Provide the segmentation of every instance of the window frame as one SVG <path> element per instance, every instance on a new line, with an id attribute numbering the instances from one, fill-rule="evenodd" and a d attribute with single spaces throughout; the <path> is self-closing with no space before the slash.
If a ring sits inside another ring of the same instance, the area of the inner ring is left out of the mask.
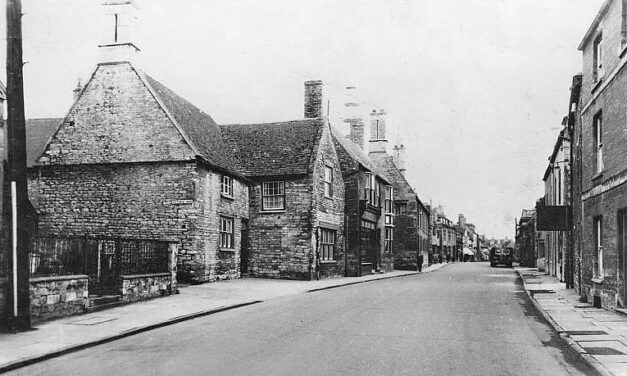
<path id="1" fill-rule="evenodd" d="M 603 150 L 603 120 L 602 111 L 598 111 L 593 118 L 593 126 L 594 138 L 593 136 L 595 159 L 595 174 L 597 175 L 602 173 L 604 169 Z"/>
<path id="2" fill-rule="evenodd" d="M 600 33 L 594 38 L 593 43 L 593 81 L 597 82 L 601 80 L 603 76 L 603 37 L 602 32 L 598 32 Z"/>
<path id="3" fill-rule="evenodd" d="M 334 174 L 334 170 L 333 165 L 325 165 L 324 168 L 324 193 L 325 197 L 329 198 L 333 198 L 333 192 Z"/>
<path id="4" fill-rule="evenodd" d="M 596 261 L 595 259 L 594 277 L 599 279 L 603 279 L 604 275 L 603 250 L 603 216 L 597 216 L 593 218 L 593 223 L 595 253 Z"/>
<path id="5" fill-rule="evenodd" d="M 235 222 L 233 217 L 219 216 L 219 249 L 227 249 L 231 250 L 235 248 L 234 239 L 235 241 L 234 233 L 235 235 Z"/>
<path id="6" fill-rule="evenodd" d="M 385 225 L 388 226 L 394 226 L 394 209 L 395 211 L 394 202 L 394 190 L 393 186 L 386 185 L 385 188 L 386 195 L 384 201 Z"/>
<path id="7" fill-rule="evenodd" d="M 337 230 L 321 227 L 320 228 L 320 240 L 319 244 L 320 248 L 320 258 L 321 262 L 327 262 L 336 261 L 335 257 L 337 253 L 336 250 Z"/>
<path id="8" fill-rule="evenodd" d="M 221 177 L 221 195 L 228 198 L 232 198 L 234 197 L 233 192 L 234 186 L 232 177 L 223 174 Z"/>
<path id="9" fill-rule="evenodd" d="M 384 252 L 388 254 L 392 254 L 393 253 L 394 243 L 394 228 L 389 226 L 386 226 L 384 232 Z"/>
<path id="10" fill-rule="evenodd" d="M 262 182 L 261 187 L 261 211 L 267 212 L 286 211 L 286 185 L 284 180 L 278 180 L 276 181 L 266 181 Z M 274 198 L 277 197 L 282 197 L 281 203 L 281 207 L 266 207 L 266 198 Z M 276 186 L 272 187 L 272 191 L 276 191 L 281 192 L 276 194 L 269 194 L 270 188 L 270 184 L 276 184 Z"/>

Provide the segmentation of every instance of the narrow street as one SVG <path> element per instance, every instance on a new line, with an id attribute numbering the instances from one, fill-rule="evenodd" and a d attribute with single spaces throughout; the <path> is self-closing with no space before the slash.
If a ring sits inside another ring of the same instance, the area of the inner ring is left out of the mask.
<path id="1" fill-rule="evenodd" d="M 510 268 L 492 268 L 486 263 L 455 263 L 433 273 L 391 279 L 274 299 L 264 303 L 185 322 L 46 361 L 8 373 L 14 375 L 147 375 L 160 374 L 213 375 L 537 375 L 580 375 L 593 373 L 560 340 L 534 308 L 521 287 L 520 277 Z"/>

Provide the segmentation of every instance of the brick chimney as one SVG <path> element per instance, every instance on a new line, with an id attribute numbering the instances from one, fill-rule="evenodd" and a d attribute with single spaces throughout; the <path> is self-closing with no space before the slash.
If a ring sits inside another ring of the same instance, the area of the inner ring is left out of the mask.
<path id="1" fill-rule="evenodd" d="M 365 127 L 360 112 L 360 104 L 357 98 L 357 88 L 354 86 L 347 86 L 346 91 L 347 100 L 344 105 L 345 109 L 345 115 L 343 121 L 349 125 L 350 132 L 348 138 L 362 149 L 364 149 L 364 135 Z"/>
<path id="2" fill-rule="evenodd" d="M 369 152 L 372 153 L 379 153 L 377 152 L 387 153 L 387 144 L 388 142 L 385 135 L 385 117 L 386 113 L 382 108 L 380 111 L 374 110 L 370 113 L 371 120 L 370 145 Z"/>
<path id="3" fill-rule="evenodd" d="M 323 109 L 323 82 L 319 80 L 315 80 L 311 81 L 305 81 L 305 86 L 304 117 L 307 118 L 321 118 L 324 116 Z"/>
<path id="4" fill-rule="evenodd" d="M 100 52 L 100 63 L 132 62 L 133 58 L 139 50 L 133 43 L 132 36 L 137 17 L 137 6 L 134 0 L 107 0 L 102 3 L 105 19 L 102 42 L 99 46 Z"/>
<path id="5" fill-rule="evenodd" d="M 405 175 L 405 170 L 406 172 L 405 163 L 405 148 L 403 144 L 399 145 L 394 146 L 393 151 L 393 161 L 397 168 L 404 177 Z"/>

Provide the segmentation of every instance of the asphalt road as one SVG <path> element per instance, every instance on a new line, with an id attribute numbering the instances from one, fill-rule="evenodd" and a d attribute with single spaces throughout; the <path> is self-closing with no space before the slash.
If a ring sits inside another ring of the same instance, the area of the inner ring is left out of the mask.
<path id="1" fill-rule="evenodd" d="M 491 267 L 485 263 L 456 263 L 432 273 L 378 281 L 282 298 L 177 324 L 71 354 L 14 371 L 13 375 L 349 375 L 583 375 L 593 373 L 557 336 L 534 308 L 522 289 L 521 281 L 512 269 Z"/>

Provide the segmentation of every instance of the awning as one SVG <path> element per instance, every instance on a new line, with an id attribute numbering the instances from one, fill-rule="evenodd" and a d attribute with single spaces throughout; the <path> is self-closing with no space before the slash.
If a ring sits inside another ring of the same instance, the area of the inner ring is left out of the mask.
<path id="1" fill-rule="evenodd" d="M 464 248 L 462 252 L 463 252 L 464 255 L 475 255 L 475 252 L 472 250 L 468 248 Z"/>

